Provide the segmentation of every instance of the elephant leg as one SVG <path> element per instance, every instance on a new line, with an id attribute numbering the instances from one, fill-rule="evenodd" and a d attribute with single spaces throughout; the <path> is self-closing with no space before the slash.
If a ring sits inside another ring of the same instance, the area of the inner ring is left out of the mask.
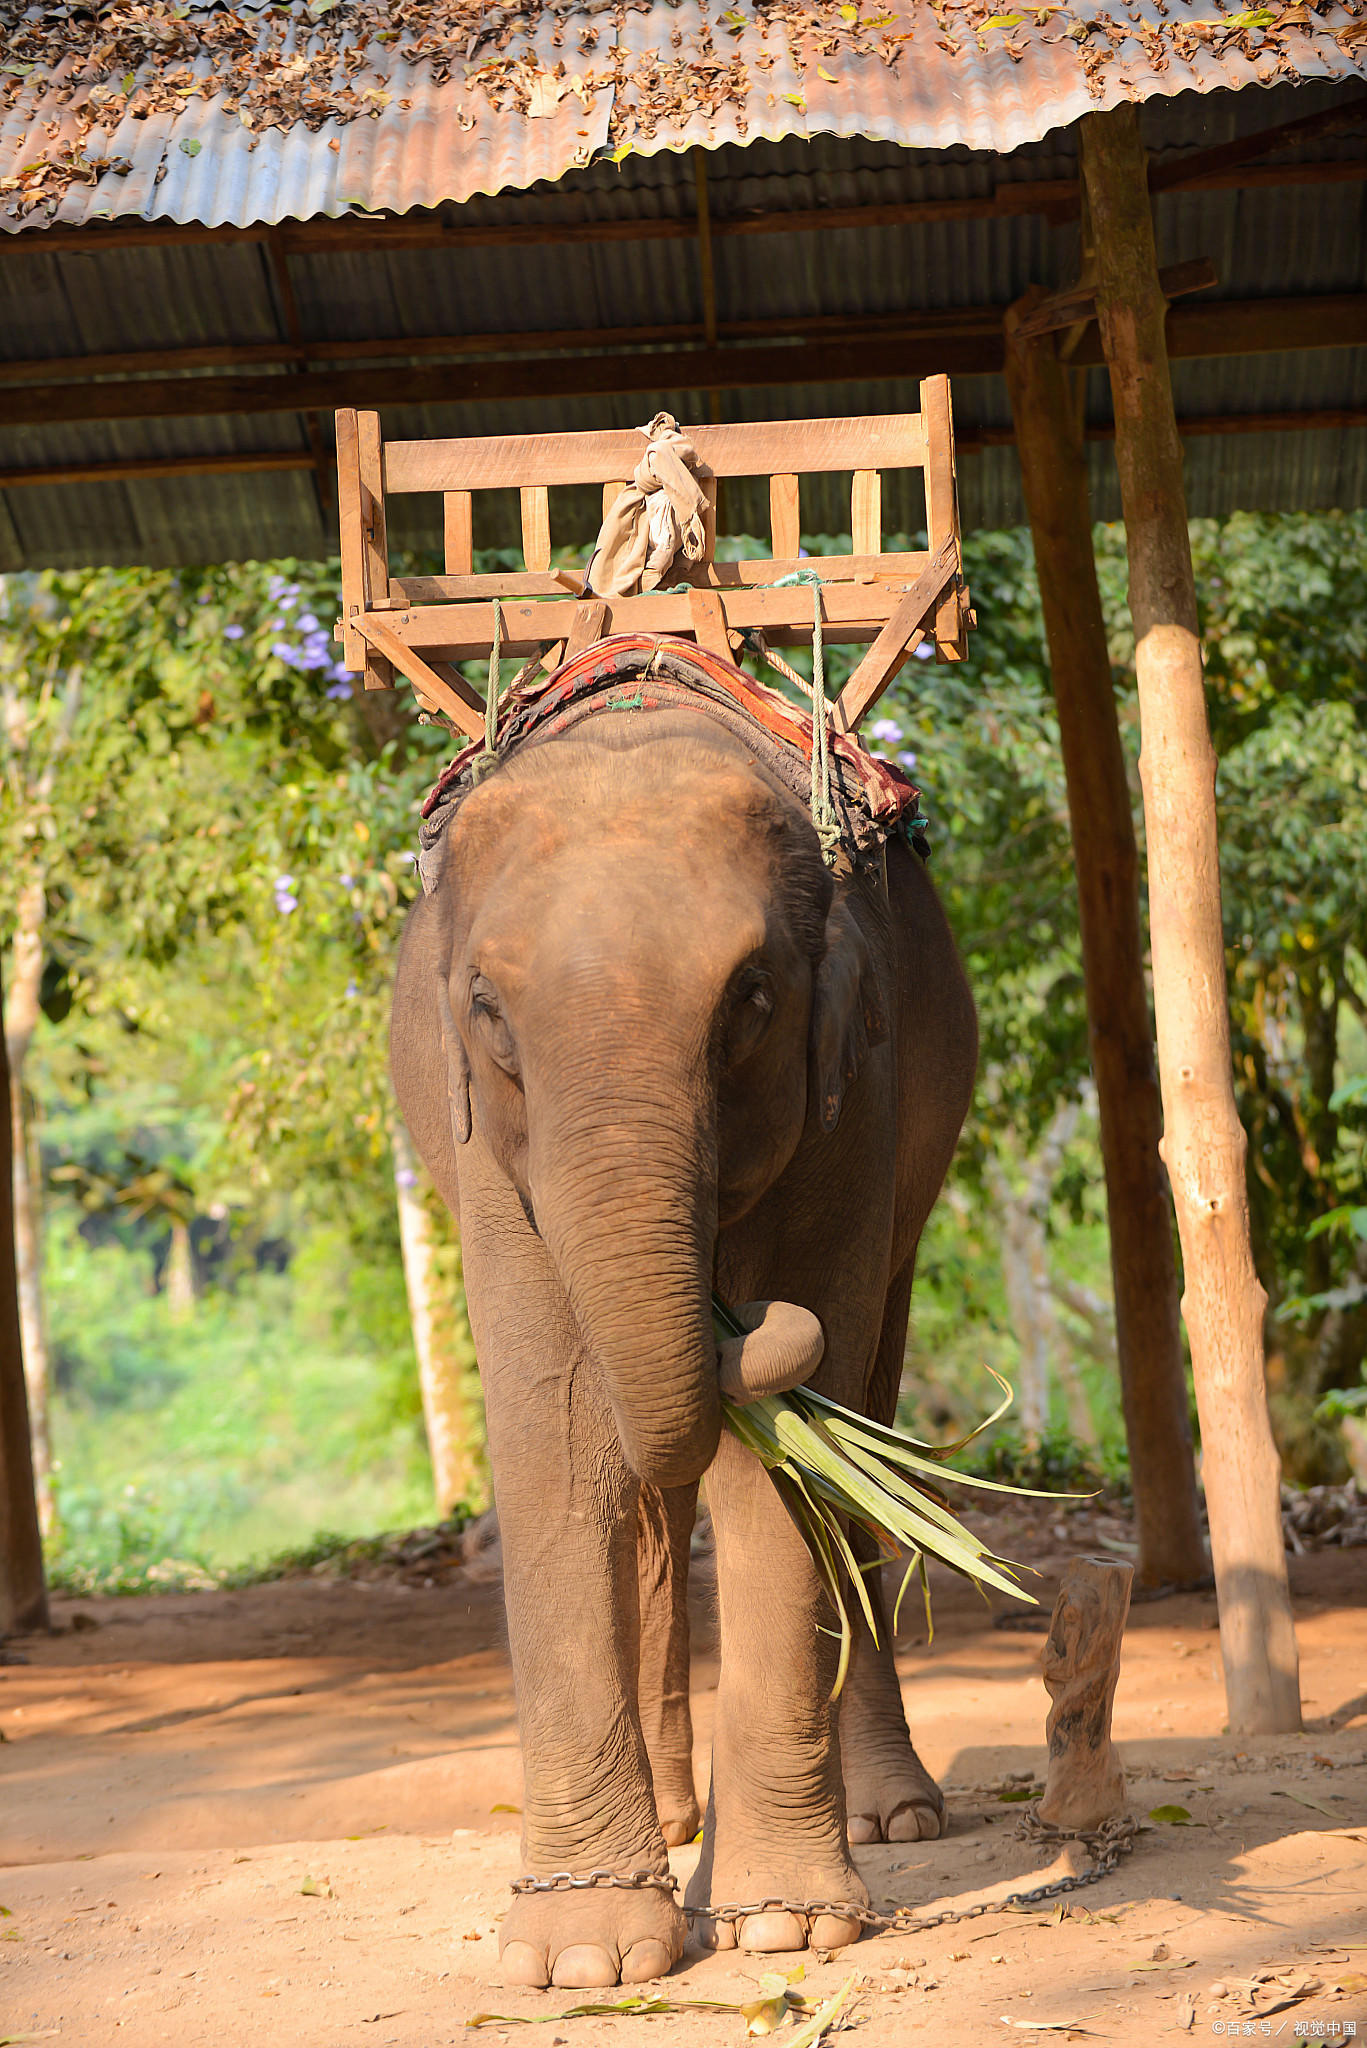
<path id="1" fill-rule="evenodd" d="M 726 1433 L 708 1475 L 708 1496 L 716 1537 L 722 1668 L 716 1703 L 712 1782 L 700 1865 L 688 1889 L 689 1907 L 781 1899 L 799 1908 L 807 1900 L 868 1905 L 868 1895 L 848 1856 L 836 1713 L 829 1700 L 837 1662 L 830 1607 L 807 1552 L 763 1466 Z M 771 1909 L 730 1924 L 699 1917 L 694 1926 L 705 1945 L 773 1951 L 842 1946 L 859 1939 L 862 1923 L 849 1915 Z"/>
<path id="2" fill-rule="evenodd" d="M 850 1844 L 935 1839 L 946 1831 L 947 1817 L 943 1796 L 913 1747 L 894 1660 L 891 1621 L 883 1595 L 881 1573 L 865 1574 L 871 1603 L 878 1621 L 878 1644 L 876 1648 L 860 1615 L 853 1616 L 856 1632 L 851 1668 L 841 1699 L 840 1732 Z M 866 1402 L 866 1411 L 881 1422 L 893 1422 L 902 1368 L 914 1261 L 910 1258 L 889 1285 L 883 1325 Z M 851 1546 L 862 1563 L 879 1554 L 872 1538 L 857 1528 L 850 1528 Z"/>
<path id="3" fill-rule="evenodd" d="M 539 1879 L 559 1872 L 669 1875 L 638 1711 L 637 1481 L 626 1467 L 601 1376 L 582 1348 L 558 1278 L 507 1183 L 495 1172 L 473 1138 L 460 1162 L 464 1257 L 472 1322 L 485 1388 L 489 1448 L 503 1545 L 505 1599 L 524 1766 L 523 1869 Z M 687 1926 L 670 1890 L 650 1886 L 518 1893 L 501 1926 L 500 1955 L 509 1984 L 597 1987 L 645 1981 L 665 1973 L 682 1955 Z"/>
<path id="4" fill-rule="evenodd" d="M 696 1514 L 697 1484 L 670 1490 L 643 1484 L 639 1489 L 637 1562 L 640 1612 L 639 1712 L 653 1783 L 655 1802 L 665 1842 L 674 1847 L 693 1840 L 701 1821 L 693 1775 L 689 1642 L 688 1577 L 691 1538 Z"/>

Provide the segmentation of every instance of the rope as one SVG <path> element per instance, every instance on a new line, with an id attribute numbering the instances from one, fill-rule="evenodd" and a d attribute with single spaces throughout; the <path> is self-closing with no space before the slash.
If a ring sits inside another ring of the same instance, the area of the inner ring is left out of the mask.
<path id="1" fill-rule="evenodd" d="M 477 782 L 498 764 L 497 737 L 499 702 L 501 691 L 501 646 L 503 635 L 503 617 L 501 601 L 496 596 L 492 601 L 494 626 L 486 687 L 484 744 L 482 752 L 472 764 L 473 779 Z"/>
<path id="2" fill-rule="evenodd" d="M 813 672 L 810 686 L 813 724 L 812 777 L 810 805 L 812 820 L 820 842 L 823 862 L 834 869 L 840 838 L 840 829 L 832 801 L 829 738 L 830 705 L 825 691 L 823 623 L 821 603 L 821 578 L 814 569 L 798 569 L 779 579 L 771 588 L 804 585 L 812 587 L 814 603 L 813 641 Z"/>

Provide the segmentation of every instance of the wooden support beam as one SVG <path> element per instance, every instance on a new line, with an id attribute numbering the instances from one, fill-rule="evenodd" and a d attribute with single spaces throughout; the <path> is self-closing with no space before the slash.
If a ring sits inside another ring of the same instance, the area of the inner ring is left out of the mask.
<path id="1" fill-rule="evenodd" d="M 279 224 L 280 244 L 290 257 L 399 251 L 695 239 L 696 223 L 685 216 L 579 221 L 562 220 L 455 222 L 438 213 L 416 210 L 405 215 L 321 217 Z M 990 194 L 917 201 L 787 210 L 756 209 L 730 217 L 711 216 L 713 237 L 797 234 L 871 228 L 912 228 L 949 222 L 1040 216 L 1055 224 L 1077 217 L 1080 189 L 1073 179 L 1021 180 L 1000 183 Z M 207 227 L 198 223 L 148 222 L 137 216 L 126 216 L 95 227 L 36 226 L 0 235 L 0 255 L 98 253 L 117 248 L 169 248 L 265 242 L 274 230 L 263 225 Z M 1367 177 L 1367 161 L 1333 160 L 1272 166 L 1248 159 L 1290 146 L 1287 140 L 1269 141 L 1235 161 L 1216 162 L 1217 151 L 1196 151 L 1164 163 L 1156 190 L 1254 189 L 1360 181 Z M 1333 111 L 1349 126 L 1347 109 Z"/>
<path id="2" fill-rule="evenodd" d="M 1020 321 L 1017 331 L 1021 339 L 1028 339 L 1095 318 L 1095 285 L 1081 284 L 1040 298 L 1029 315 Z M 1203 257 L 1168 266 L 1159 273 L 1160 288 L 1168 301 L 1194 292 L 1213 288 L 1218 282 L 1218 276 L 1211 259 Z"/>
<path id="3" fill-rule="evenodd" d="M 0 1205 L 0 1636 L 46 1628 L 49 1619 L 31 1444 L 28 1403 L 22 1349 L 14 1231 L 11 1078 L 4 1037 L 0 1031 Z"/>
<path id="4" fill-rule="evenodd" d="M 389 594 L 387 524 L 385 513 L 381 433 L 378 413 L 363 411 L 355 414 L 360 483 L 360 531 L 362 606 L 387 602 Z M 388 662 L 367 652 L 364 668 L 365 689 L 393 689 L 393 674 Z"/>
<path id="5" fill-rule="evenodd" d="M 722 598 L 717 591 L 705 588 L 695 588 L 689 592 L 688 600 L 690 616 L 695 639 L 700 647 L 707 648 L 729 662 L 732 658 L 732 651 L 727 629 L 727 620 Z"/>
<path id="6" fill-rule="evenodd" d="M 575 658 L 604 636 L 610 615 L 607 601 L 600 599 L 589 599 L 576 603 L 565 640 L 563 654 L 551 666 L 559 666 Z"/>
<path id="7" fill-rule="evenodd" d="M 951 370 L 957 375 L 1000 373 L 1004 357 L 1000 323 L 1005 309 L 969 308 L 960 321 L 907 315 L 901 332 L 872 334 L 853 353 L 845 341 L 800 341 L 779 350 L 750 345 L 466 362 L 458 386 L 461 401 L 712 390 L 865 379 L 913 378 Z M 87 383 L 67 382 L 0 388 L 0 426 L 93 419 L 190 417 L 453 402 L 453 379 L 445 367 L 368 365 L 306 372 L 287 378 L 272 374 L 146 378 Z M 1237 302 L 1178 303 L 1168 316 L 1169 355 L 1188 358 L 1360 345 L 1367 339 L 1367 292 Z M 1100 340 L 1092 332 L 1073 358 L 1081 363 L 1101 362 Z"/>
<path id="8" fill-rule="evenodd" d="M 1185 1274 L 1184 1314 L 1191 1343 L 1231 1734 L 1289 1733 L 1301 1727 L 1298 1663 L 1280 1516 L 1280 1467 L 1267 1412 L 1262 1325 L 1267 1300 L 1252 1260 L 1245 1172 L 1246 1143 L 1233 1090 L 1215 803 L 1215 762 L 1206 715 L 1195 587 L 1144 156 L 1133 104 L 1083 118 L 1078 128 L 1098 264 L 1097 317 L 1111 377 L 1140 711 L 1154 1004 L 1165 1127 L 1163 1151 L 1175 1201 Z"/>
<path id="9" fill-rule="evenodd" d="M 483 738 L 485 728 L 483 710 L 477 710 L 417 652 L 409 646 L 384 622 L 372 616 L 365 616 L 358 623 L 358 630 L 383 659 L 386 669 L 397 668 L 423 697 L 447 714 L 469 738 Z"/>
<path id="10" fill-rule="evenodd" d="M 930 616 L 937 607 L 942 592 L 957 574 L 959 562 L 958 539 L 952 534 L 945 538 L 918 578 L 904 594 L 836 699 L 832 715 L 836 731 L 847 733 L 855 729 L 930 629 Z"/>
<path id="11" fill-rule="evenodd" d="M 1041 596 L 1068 797 L 1092 1070 L 1096 1085 L 1109 1223 L 1120 1383 L 1136 1511 L 1141 1584 L 1190 1584 L 1206 1572 L 1193 1462 L 1169 1196 L 1161 1161 L 1162 1114 L 1148 1006 L 1140 913 L 1138 853 L 1094 553 L 1086 465 L 1066 369 L 1051 338 L 1026 339 L 1033 302 L 1043 293 L 1021 300 L 1019 320 L 1008 315 L 1007 381 Z"/>
<path id="12" fill-rule="evenodd" d="M 1367 94 L 1360 94 L 1332 109 L 1235 139 L 1228 143 L 1148 165 L 1147 180 L 1151 196 L 1172 189 L 1190 189 L 1214 176 L 1239 171 L 1259 158 L 1344 132 L 1367 121 Z"/>

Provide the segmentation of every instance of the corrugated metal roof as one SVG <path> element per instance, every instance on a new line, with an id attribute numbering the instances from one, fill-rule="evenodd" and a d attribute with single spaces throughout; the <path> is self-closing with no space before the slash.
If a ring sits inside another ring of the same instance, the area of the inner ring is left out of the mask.
<path id="1" fill-rule="evenodd" d="M 12 13 L 0 99 L 0 227 L 120 218 L 245 225 L 366 209 L 402 212 L 557 180 L 610 145 L 615 155 L 769 140 L 864 137 L 906 149 L 1012 152 L 1096 109 L 1135 99 L 1360 76 L 1367 61 L 1367 0 L 1229 12 L 1220 0 L 1134 0 L 1119 21 L 1103 0 L 1049 0 L 1038 8 L 996 14 L 990 0 L 920 0 L 908 7 L 856 12 L 834 0 L 736 0 L 718 19 L 698 0 L 635 6 L 524 4 L 516 14 L 456 0 L 411 0 L 383 12 L 375 0 L 341 0 L 316 16 L 299 0 L 289 15 L 167 5 L 106 6 L 97 19 L 42 1 Z M 493 42 L 474 50 L 467 77 L 461 24 L 482 21 Z"/>

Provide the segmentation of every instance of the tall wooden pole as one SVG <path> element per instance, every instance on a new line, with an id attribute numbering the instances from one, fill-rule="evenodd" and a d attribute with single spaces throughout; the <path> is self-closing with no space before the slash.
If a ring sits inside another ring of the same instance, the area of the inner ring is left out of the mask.
<path id="1" fill-rule="evenodd" d="M 1051 335 L 1022 341 L 1014 331 L 1034 295 L 1007 314 L 1006 374 L 1036 560 L 1067 788 L 1077 887 L 1091 1062 L 1096 1085 L 1108 1208 L 1120 1380 L 1137 1520 L 1140 1583 L 1191 1583 L 1206 1572 L 1189 1422 L 1170 1202 L 1159 1153 L 1162 1119 L 1143 964 L 1136 842 L 1093 547 L 1085 458 L 1067 374 Z"/>
<path id="2" fill-rule="evenodd" d="M 1184 490 L 1143 150 L 1134 106 L 1126 105 L 1080 121 L 1082 165 L 1096 246 L 1098 319 L 1112 386 L 1140 707 L 1155 1016 L 1165 1129 L 1163 1152 L 1173 1190 L 1185 1268 L 1184 1310 L 1193 1360 L 1231 1734 L 1292 1732 L 1301 1726 L 1298 1665 L 1280 1520 L 1279 1467 L 1266 1405 L 1263 1347 L 1264 1294 L 1252 1260 L 1245 1178 L 1246 1143 L 1233 1091 L 1215 808 L 1215 759 L 1209 736 Z"/>
<path id="3" fill-rule="evenodd" d="M 28 1406 L 23 1363 L 14 1241 L 11 1119 L 7 1113 L 0 1116 L 0 1635 L 46 1627 L 48 1613 L 29 1429 Z M 8 1058 L 0 1031 L 0 1100 L 8 1111 L 10 1095 Z"/>

